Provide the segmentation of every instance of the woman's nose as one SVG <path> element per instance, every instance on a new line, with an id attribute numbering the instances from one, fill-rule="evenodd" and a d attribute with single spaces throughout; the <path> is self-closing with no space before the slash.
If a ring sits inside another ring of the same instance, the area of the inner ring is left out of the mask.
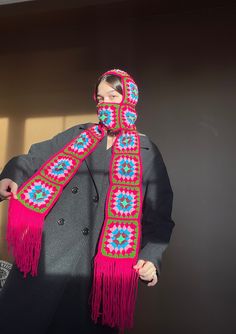
<path id="1" fill-rule="evenodd" d="M 105 102 L 110 102 L 110 98 L 108 97 L 104 97 L 104 102 L 107 103 Z"/>

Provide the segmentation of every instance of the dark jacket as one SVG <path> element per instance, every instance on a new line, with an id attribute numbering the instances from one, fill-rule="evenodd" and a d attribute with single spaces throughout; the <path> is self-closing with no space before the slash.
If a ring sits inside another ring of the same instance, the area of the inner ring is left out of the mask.
<path id="1" fill-rule="evenodd" d="M 60 333 L 73 333 L 79 328 L 81 333 L 113 333 L 117 332 L 92 323 L 90 319 L 90 311 L 88 300 L 91 284 L 93 259 L 96 254 L 99 237 L 104 219 L 104 207 L 109 181 L 109 163 L 111 156 L 111 149 L 106 150 L 106 135 L 96 149 L 83 163 L 76 174 L 64 189 L 59 199 L 45 219 L 38 276 L 32 278 L 29 274 L 25 280 L 22 275 L 14 265 L 0 295 L 0 334 L 23 332 L 27 334 Z M 140 135 L 142 160 L 143 164 L 143 200 L 142 239 L 139 259 L 152 261 L 157 267 L 159 275 L 162 255 L 169 242 L 174 223 L 171 218 L 172 202 L 173 195 L 165 166 L 159 150 L 145 135 Z M 9 161 L 0 175 L 0 179 L 9 178 L 15 181 L 19 186 L 38 170 L 41 165 L 52 155 L 58 151 L 81 132 L 92 124 L 88 123 L 73 127 L 57 135 L 50 140 L 32 145 L 28 153 L 14 158 Z"/>

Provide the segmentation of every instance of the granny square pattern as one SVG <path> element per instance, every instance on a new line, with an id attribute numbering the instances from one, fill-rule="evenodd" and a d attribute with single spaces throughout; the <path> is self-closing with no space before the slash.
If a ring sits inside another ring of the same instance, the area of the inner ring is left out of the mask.
<path id="1" fill-rule="evenodd" d="M 33 179 L 23 187 L 19 193 L 17 195 L 20 202 L 21 202 L 27 207 L 37 212 L 44 213 L 51 206 L 53 202 L 56 198 L 60 190 L 60 186 L 55 185 L 46 180 L 45 180 L 39 176 L 38 177 L 38 178 Z"/>
<path id="2" fill-rule="evenodd" d="M 103 255 L 114 258 L 131 258 L 135 257 L 137 247 L 138 233 L 138 225 L 137 221 L 125 221 L 125 222 L 109 219 L 107 223 L 106 229 L 104 235 L 101 251 Z"/>
<path id="3" fill-rule="evenodd" d="M 41 172 L 43 176 L 53 181 L 58 183 L 62 183 L 62 184 L 71 177 L 71 173 L 75 173 L 73 172 L 79 167 L 80 163 L 80 161 L 72 157 L 73 156 L 59 154 L 44 167 Z"/>
<path id="4" fill-rule="evenodd" d="M 138 89 L 134 81 L 126 72 L 116 69 L 106 72 L 121 76 L 122 90 L 122 100 L 118 103 L 97 103 L 98 123 L 79 133 L 58 152 L 53 154 L 28 181 L 21 185 L 17 193 L 18 200 L 10 199 L 9 218 L 7 234 L 7 241 L 13 252 L 16 264 L 25 277 L 29 272 L 33 276 L 37 276 L 37 270 L 40 257 L 42 235 L 45 218 L 63 192 L 64 188 L 73 177 L 85 159 L 94 151 L 101 141 L 109 135 L 109 131 L 118 130 L 111 150 L 112 154 L 109 171 L 109 186 L 106 196 L 104 218 L 101 234 L 99 238 L 98 250 L 94 260 L 93 284 L 91 294 L 91 319 L 96 323 L 101 315 L 102 324 L 112 327 L 116 327 L 123 332 L 125 328 L 132 328 L 138 283 L 138 273 L 133 270 L 133 265 L 137 263 L 140 245 L 142 210 L 142 162 L 140 146 L 140 138 L 135 125 L 137 115 L 135 109 L 138 98 Z"/>
<path id="5" fill-rule="evenodd" d="M 135 129 L 135 125 L 134 125 L 137 118 L 137 115 L 135 110 L 130 106 L 126 105 L 127 106 L 122 106 L 121 111 L 121 116 L 122 124 L 123 128 L 127 128 L 133 130 L 131 129 Z"/>
<path id="6" fill-rule="evenodd" d="M 125 132 L 119 136 L 119 137 L 114 146 L 114 152 L 119 153 L 124 153 L 122 152 L 131 153 L 138 153 L 138 140 L 135 132 L 129 131 L 130 132 Z"/>
<path id="7" fill-rule="evenodd" d="M 140 163 L 139 159 L 137 155 L 127 155 L 121 154 L 123 155 L 118 155 L 114 157 L 113 161 L 112 170 L 113 170 L 112 177 L 112 182 L 114 183 L 127 184 L 138 185 L 140 181 Z"/>
<path id="8" fill-rule="evenodd" d="M 104 104 L 99 104 L 98 111 L 98 118 L 106 127 L 114 129 L 119 128 L 119 118 L 118 120 L 119 112 L 119 105 L 116 106 L 111 104 L 111 105 L 102 103 Z"/>
<path id="9" fill-rule="evenodd" d="M 135 106 L 137 104 L 138 100 L 138 88 L 137 86 L 132 79 L 128 78 L 124 78 L 124 84 L 126 88 L 125 91 L 126 93 L 125 100 L 127 103 Z"/>
<path id="10" fill-rule="evenodd" d="M 91 149 L 95 146 L 96 142 L 94 138 L 91 134 L 90 132 L 85 130 L 85 131 L 82 132 L 79 137 L 76 138 L 70 145 L 66 147 L 64 152 L 68 154 L 71 154 L 77 157 L 78 158 L 82 159 L 84 158 L 86 154 L 88 154 Z"/>
<path id="11" fill-rule="evenodd" d="M 140 191 L 139 187 L 134 187 L 116 186 L 112 186 L 111 189 L 108 200 L 110 203 L 108 210 L 109 217 L 114 218 L 128 218 L 133 219 L 138 218 L 139 207 L 140 203 Z"/>
<path id="12" fill-rule="evenodd" d="M 99 139 L 103 138 L 104 134 L 104 130 L 103 128 L 98 126 L 99 125 L 96 125 L 87 130 L 94 136 L 95 136 L 95 138 Z"/>

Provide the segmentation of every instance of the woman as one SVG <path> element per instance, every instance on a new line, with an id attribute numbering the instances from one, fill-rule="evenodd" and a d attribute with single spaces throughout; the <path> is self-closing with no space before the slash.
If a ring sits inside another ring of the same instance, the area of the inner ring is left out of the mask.
<path id="1" fill-rule="evenodd" d="M 95 90 L 99 123 L 78 125 L 59 134 L 50 140 L 32 145 L 28 154 L 13 158 L 5 167 L 0 177 L 0 195 L 2 199 L 10 199 L 8 231 L 8 242 L 13 249 L 15 263 L 0 295 L 1 333 L 12 333 L 19 329 L 27 333 L 66 333 L 70 332 L 93 333 L 116 333 L 118 328 L 131 327 L 138 277 L 152 287 L 157 284 L 162 254 L 168 244 L 174 223 L 171 219 L 172 199 L 172 192 L 165 166 L 160 153 L 155 145 L 144 135 L 138 134 L 134 123 L 137 116 L 135 108 L 138 98 L 137 85 L 126 72 L 119 70 L 110 70 L 100 77 Z"/>

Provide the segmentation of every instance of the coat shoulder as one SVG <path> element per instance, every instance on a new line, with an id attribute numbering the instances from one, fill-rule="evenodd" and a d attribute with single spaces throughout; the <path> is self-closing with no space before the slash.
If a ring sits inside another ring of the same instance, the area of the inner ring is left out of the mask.
<path id="1" fill-rule="evenodd" d="M 160 170 L 165 167 L 165 165 L 162 154 L 158 147 L 147 135 L 139 134 L 140 136 L 140 143 L 142 159 L 143 170 L 146 177 L 149 177 L 152 173 L 156 173 L 156 170 Z"/>
<path id="2" fill-rule="evenodd" d="M 145 149 L 149 151 L 149 154 L 155 156 L 155 155 L 159 155 L 161 154 L 156 144 L 145 134 L 139 133 L 140 139 L 140 143 L 141 149 Z"/>
<path id="3" fill-rule="evenodd" d="M 95 124 L 96 123 L 82 123 L 84 124 L 79 124 L 69 128 L 57 134 L 55 137 L 59 137 L 65 139 L 63 138 L 70 140 L 77 136 L 79 133 Z"/>

